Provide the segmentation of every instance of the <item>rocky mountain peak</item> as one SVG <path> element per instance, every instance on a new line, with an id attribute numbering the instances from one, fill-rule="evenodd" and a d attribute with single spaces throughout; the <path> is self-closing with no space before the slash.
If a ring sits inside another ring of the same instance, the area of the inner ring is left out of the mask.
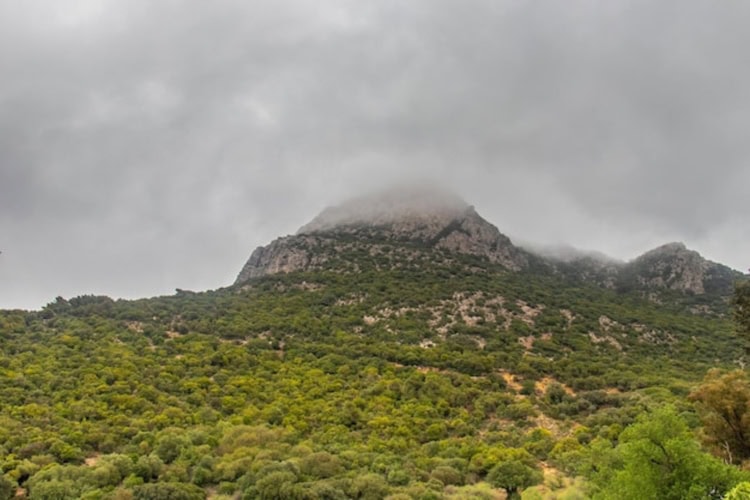
<path id="1" fill-rule="evenodd" d="M 627 264 L 624 275 L 628 278 L 630 283 L 640 288 L 661 288 L 696 294 L 711 292 L 730 293 L 733 283 L 742 274 L 725 266 L 706 259 L 697 252 L 689 249 L 682 242 L 673 242 L 662 245 L 643 254 Z"/>
<path id="2" fill-rule="evenodd" d="M 583 251 L 563 246 L 527 246 L 526 248 L 549 264 L 556 273 L 565 277 L 623 291 L 637 291 L 651 294 L 666 291 L 674 291 L 690 295 L 712 294 L 716 296 L 727 296 L 731 294 L 736 280 L 742 277 L 742 273 L 706 259 L 697 252 L 688 248 L 681 242 L 671 242 L 652 249 L 632 260 L 625 262 L 610 258 L 598 252 Z"/>
<path id="3" fill-rule="evenodd" d="M 237 278 L 238 283 L 256 276 L 316 268 L 341 250 L 343 241 L 372 245 L 387 242 L 398 244 L 413 244 L 425 249 L 431 248 L 478 256 L 512 270 L 520 270 L 528 265 L 526 253 L 513 245 L 509 238 L 480 216 L 473 207 L 452 193 L 433 187 L 411 187 L 392 189 L 361 197 L 351 199 L 339 205 L 327 208 L 292 236 L 277 239 L 269 245 L 255 250 Z"/>

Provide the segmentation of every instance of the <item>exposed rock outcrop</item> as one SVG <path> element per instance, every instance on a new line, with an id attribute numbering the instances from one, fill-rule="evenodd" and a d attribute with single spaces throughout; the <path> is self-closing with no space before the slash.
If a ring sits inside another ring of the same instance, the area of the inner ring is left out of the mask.
<path id="1" fill-rule="evenodd" d="M 663 291 L 668 290 L 695 295 L 709 294 L 728 295 L 732 293 L 734 282 L 744 275 L 725 266 L 706 259 L 697 252 L 689 249 L 682 243 L 674 242 L 655 248 L 628 262 L 619 261 L 594 252 L 585 252 L 565 247 L 563 253 L 557 249 L 534 249 L 534 253 L 541 256 L 551 265 L 555 272 L 567 278 L 625 291 Z"/>
<path id="2" fill-rule="evenodd" d="M 269 274 L 285 273 L 307 269 L 325 261 L 325 255 L 314 256 L 310 250 L 318 244 L 318 238 L 307 236 L 288 236 L 274 240 L 269 245 L 256 248 L 240 272 L 235 283 L 241 283 L 253 278 Z"/>
<path id="3" fill-rule="evenodd" d="M 407 243 L 481 257 L 512 270 L 520 270 L 528 265 L 527 253 L 513 245 L 510 239 L 479 215 L 474 208 L 452 194 L 433 189 L 398 189 L 352 200 L 335 207 L 328 208 L 299 230 L 296 235 L 277 239 L 267 246 L 256 248 L 238 276 L 236 284 L 263 275 L 313 269 L 328 260 L 327 251 L 335 251 L 336 245 L 332 241 L 356 238 L 360 242 L 376 242 Z"/>
<path id="4" fill-rule="evenodd" d="M 649 251 L 625 265 L 621 272 L 620 282 L 624 287 L 640 289 L 668 289 L 693 294 L 715 293 L 726 294 L 731 293 L 735 280 L 742 277 L 742 274 L 723 265 L 705 259 L 698 252 L 688 249 L 683 243 L 676 242 L 666 244 Z"/>

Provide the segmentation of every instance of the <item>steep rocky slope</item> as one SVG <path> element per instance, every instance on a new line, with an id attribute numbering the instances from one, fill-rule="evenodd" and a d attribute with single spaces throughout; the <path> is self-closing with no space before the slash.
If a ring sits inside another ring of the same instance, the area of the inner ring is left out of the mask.
<path id="1" fill-rule="evenodd" d="M 528 266 L 529 254 L 513 245 L 512 241 L 479 215 L 474 208 L 453 195 L 433 189 L 417 190 L 412 189 L 389 191 L 366 197 L 357 198 L 335 207 L 328 208 L 293 235 L 280 238 L 268 245 L 255 250 L 239 274 L 236 284 L 255 277 L 282 272 L 316 269 L 336 255 L 345 247 L 358 246 L 371 252 L 384 245 L 407 245 L 414 254 L 426 250 L 435 249 L 486 258 L 489 262 L 498 264 L 510 270 L 521 270 Z"/>
<path id="2" fill-rule="evenodd" d="M 743 274 L 733 270 L 726 266 L 705 259 L 697 252 L 689 249 L 682 243 L 668 243 L 644 254 L 625 265 L 620 274 L 620 285 L 627 288 L 644 289 L 667 289 L 697 295 L 707 293 L 730 294 L 734 283 Z"/>
<path id="3" fill-rule="evenodd" d="M 569 251 L 565 256 L 558 253 L 540 252 L 556 273 L 560 274 L 572 280 L 596 284 L 603 287 L 626 292 L 632 291 L 651 294 L 672 293 L 694 296 L 728 297 L 733 291 L 734 283 L 744 275 L 726 266 L 706 259 L 697 252 L 689 249 L 682 243 L 668 243 L 647 252 L 631 261 L 625 262 L 610 259 L 600 254 Z"/>

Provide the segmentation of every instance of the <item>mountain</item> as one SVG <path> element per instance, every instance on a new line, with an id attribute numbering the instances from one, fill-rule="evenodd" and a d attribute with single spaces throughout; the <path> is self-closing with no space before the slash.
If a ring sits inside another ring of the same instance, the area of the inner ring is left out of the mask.
<path id="1" fill-rule="evenodd" d="M 282 237 L 254 251 L 238 275 L 235 285 L 265 275 L 322 269 L 336 262 L 340 269 L 356 270 L 361 263 L 359 254 L 351 261 L 344 263 L 338 257 L 356 248 L 371 254 L 401 252 L 415 259 L 438 250 L 479 257 L 510 271 L 521 271 L 534 267 L 538 272 L 558 274 L 570 279 L 620 290 L 636 290 L 645 293 L 672 291 L 693 295 L 710 295 L 722 298 L 730 295 L 735 281 L 744 275 L 723 265 L 707 260 L 681 243 L 668 243 L 627 262 L 618 261 L 598 252 L 585 252 L 569 247 L 533 247 L 528 250 L 515 245 L 493 225 L 480 216 L 473 207 L 452 193 L 440 189 L 411 187 L 388 190 L 350 200 L 340 205 L 327 208 L 292 236 Z M 434 265 L 441 259 L 433 259 Z"/>
<path id="2" fill-rule="evenodd" d="M 519 270 L 528 266 L 528 253 L 513 245 L 510 239 L 479 215 L 474 208 L 452 194 L 440 190 L 411 188 L 390 190 L 354 199 L 335 207 L 328 208 L 299 230 L 296 235 L 279 238 L 267 246 L 256 248 L 234 282 L 241 283 L 251 278 L 283 272 L 318 269 L 345 249 L 363 248 L 370 253 L 383 251 L 384 247 L 399 245 L 414 257 L 432 250 L 441 250 L 482 257 L 511 270 Z"/>
<path id="3" fill-rule="evenodd" d="M 650 289 L 659 288 L 673 290 L 697 295 L 711 293 L 727 295 L 731 293 L 735 282 L 743 276 L 741 273 L 721 264 L 710 261 L 702 257 L 698 252 L 687 249 L 683 243 L 676 242 L 666 244 L 645 253 L 627 264 L 622 270 L 620 280 L 621 286 L 639 289 Z"/>
<path id="4" fill-rule="evenodd" d="M 114 300 L 102 296 L 59 297 L 39 311 L 0 311 L 0 498 L 58 499 L 252 498 L 269 499 L 488 499 L 539 498 L 620 498 L 622 481 L 637 489 L 628 499 L 650 490 L 650 498 L 718 498 L 748 475 L 734 465 L 748 458 L 722 440 L 700 446 L 696 437 L 711 434 L 694 399 L 696 386 L 715 392 L 718 382 L 702 383 L 711 368 L 730 369 L 746 362 L 744 344 L 730 321 L 727 286 L 740 274 L 708 261 L 679 244 L 671 244 L 624 263 L 588 251 L 544 252 L 520 248 L 456 196 L 428 189 L 408 189 L 357 198 L 324 211 L 298 232 L 255 250 L 234 284 L 222 289 L 135 300 Z M 733 373 L 731 394 L 750 394 L 750 381 Z M 663 460 L 661 445 L 680 459 Z M 671 487 L 682 477 L 684 489 Z"/>

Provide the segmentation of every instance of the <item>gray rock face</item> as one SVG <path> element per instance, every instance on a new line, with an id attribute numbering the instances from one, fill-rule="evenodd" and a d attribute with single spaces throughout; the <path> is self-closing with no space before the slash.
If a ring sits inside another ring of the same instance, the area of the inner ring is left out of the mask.
<path id="1" fill-rule="evenodd" d="M 455 252 L 485 257 L 491 262 L 499 264 L 511 270 L 519 270 L 529 265 L 525 254 L 513 245 L 509 238 L 498 231 L 496 227 L 489 223 L 476 213 L 473 207 L 469 207 L 460 215 L 456 215 L 450 222 L 446 219 L 442 228 L 428 240 L 436 247 Z"/>
<path id="2" fill-rule="evenodd" d="M 727 267 L 703 258 L 698 252 L 687 249 L 683 243 L 668 243 L 652 250 L 629 262 L 622 271 L 623 282 L 636 288 L 653 289 L 667 289 L 694 294 L 715 293 L 730 294 L 734 281 L 743 275 Z"/>
<path id="3" fill-rule="evenodd" d="M 569 248 L 531 249 L 535 254 L 544 258 L 559 275 L 613 289 L 649 292 L 669 290 L 696 295 L 709 293 L 727 296 L 732 293 L 734 282 L 743 275 L 727 267 L 704 258 L 699 253 L 689 249 L 682 243 L 669 243 L 649 251 L 629 262 L 624 262 L 609 258 L 595 252 L 584 252 Z"/>
<path id="4" fill-rule="evenodd" d="M 341 239 L 401 243 L 417 243 L 423 246 L 482 257 L 512 270 L 520 270 L 528 265 L 526 253 L 514 246 L 510 240 L 461 199 L 440 190 L 393 190 L 375 195 L 351 200 L 341 205 L 327 209 L 298 231 L 296 235 L 277 239 L 267 246 L 256 248 L 240 273 L 235 283 L 240 283 L 254 277 L 317 268 L 328 259 L 326 252 L 335 251 L 336 241 Z"/>
<path id="5" fill-rule="evenodd" d="M 316 244 L 315 238 L 290 236 L 277 239 L 265 247 L 259 247 L 255 249 L 237 277 L 235 283 L 241 283 L 253 278 L 269 274 L 285 273 L 305 269 L 322 262 L 311 255 L 310 248 Z"/>

